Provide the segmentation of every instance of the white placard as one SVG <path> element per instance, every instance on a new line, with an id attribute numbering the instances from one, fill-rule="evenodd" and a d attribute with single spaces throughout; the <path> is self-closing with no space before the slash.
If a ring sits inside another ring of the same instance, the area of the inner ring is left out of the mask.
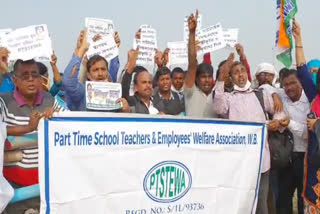
<path id="1" fill-rule="evenodd" d="M 24 28 L 20 28 L 13 31 L 3 37 L 3 42 L 6 48 L 10 51 L 9 60 L 18 60 L 16 59 L 28 60 L 41 57 L 48 59 L 50 59 L 53 52 L 51 42 L 48 31 L 47 25 L 44 24 L 40 25 L 29 26 Z"/>
<path id="2" fill-rule="evenodd" d="M 133 46 L 136 49 L 137 46 L 139 46 L 139 52 L 138 57 L 136 63 L 138 65 L 142 65 L 146 64 L 153 65 L 154 63 L 155 50 L 157 47 L 157 34 L 155 29 L 154 29 L 149 25 L 142 25 L 140 26 L 141 32 L 140 39 L 134 39 Z"/>
<path id="3" fill-rule="evenodd" d="M 6 28 L 8 29 L 0 29 L 0 47 L 3 47 L 4 45 L 2 39 L 2 37 L 6 36 L 6 35 L 12 31 L 12 29 L 10 28 Z"/>
<path id="4" fill-rule="evenodd" d="M 110 33 L 113 37 L 114 33 L 114 25 L 112 20 L 97 18 L 87 18 L 89 17 L 85 18 L 85 25 L 87 29 L 87 38 L 90 43 L 94 37 L 95 36 L 99 34 L 100 35 L 103 37 L 109 35 Z"/>
<path id="5" fill-rule="evenodd" d="M 166 117 L 151 117 L 147 115 L 117 113 L 75 112 L 68 112 L 57 115 L 50 120 L 43 121 L 39 126 L 39 178 L 41 202 L 41 213 L 53 214 L 70 213 L 85 214 L 94 212 L 96 214 L 163 214 L 213 214 L 255 214 L 254 206 L 257 200 L 263 148 L 266 131 L 265 124 L 216 120 Z"/>
<path id="6" fill-rule="evenodd" d="M 199 37 L 199 39 L 201 50 L 198 51 L 198 54 L 203 54 L 215 51 L 221 49 L 225 47 L 225 40 L 224 42 L 222 27 L 220 23 L 200 30 Z"/>
<path id="7" fill-rule="evenodd" d="M 189 33 L 188 20 L 189 16 L 185 16 L 184 21 L 184 41 L 188 43 L 189 37 Z M 200 13 L 197 20 L 196 36 L 196 40 L 198 40 L 198 35 L 200 32 L 202 25 L 202 16 Z"/>
<path id="8" fill-rule="evenodd" d="M 188 50 L 187 43 L 184 41 L 180 41 L 178 42 L 169 42 L 167 43 L 167 47 L 170 49 L 169 54 L 169 59 L 170 65 L 175 65 L 188 64 Z"/>
<path id="9" fill-rule="evenodd" d="M 87 81 L 86 84 L 86 108 L 89 109 L 96 110 L 109 111 L 118 109 L 122 108 L 121 103 L 116 103 L 117 100 L 121 98 L 122 94 L 122 88 L 120 83 L 97 82 L 91 81 Z"/>
<path id="10" fill-rule="evenodd" d="M 109 35 L 102 37 L 103 38 L 95 42 L 90 42 L 90 44 L 89 49 L 87 53 L 87 57 L 89 58 L 95 55 L 99 55 L 103 57 L 108 61 L 112 60 L 114 58 L 119 55 L 119 50 L 114 40 L 114 38 L 110 33 Z"/>
<path id="11" fill-rule="evenodd" d="M 238 43 L 238 39 L 239 29 L 223 29 L 223 34 L 224 40 L 226 44 L 226 47 L 231 47 L 233 48 Z"/>

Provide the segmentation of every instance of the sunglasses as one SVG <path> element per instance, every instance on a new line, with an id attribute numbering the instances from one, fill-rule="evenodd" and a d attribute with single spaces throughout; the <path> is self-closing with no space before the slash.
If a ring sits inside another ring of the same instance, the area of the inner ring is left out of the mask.
<path id="1" fill-rule="evenodd" d="M 21 75 L 15 75 L 16 77 L 22 80 L 29 80 L 31 75 L 32 79 L 36 79 L 40 77 L 40 73 L 36 72 L 32 72 L 30 73 L 25 73 Z"/>

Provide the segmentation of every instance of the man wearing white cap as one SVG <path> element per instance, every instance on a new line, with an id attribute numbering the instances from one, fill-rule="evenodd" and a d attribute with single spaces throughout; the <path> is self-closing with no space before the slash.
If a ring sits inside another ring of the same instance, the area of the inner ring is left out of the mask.
<path id="1" fill-rule="evenodd" d="M 258 65 L 255 75 L 257 81 L 260 89 L 261 88 L 262 88 L 266 90 L 270 93 L 275 91 L 274 89 L 276 82 L 277 76 L 278 76 L 277 72 L 275 68 L 272 64 L 266 63 L 262 63 Z"/>

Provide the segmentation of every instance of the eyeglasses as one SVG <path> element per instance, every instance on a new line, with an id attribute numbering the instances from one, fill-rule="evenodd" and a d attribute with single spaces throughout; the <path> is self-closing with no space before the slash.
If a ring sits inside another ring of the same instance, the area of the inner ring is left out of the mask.
<path id="1" fill-rule="evenodd" d="M 30 73 L 25 73 L 21 75 L 15 75 L 16 77 L 22 80 L 29 80 L 31 75 L 32 79 L 36 79 L 40 77 L 40 73 L 36 72 L 32 72 Z"/>

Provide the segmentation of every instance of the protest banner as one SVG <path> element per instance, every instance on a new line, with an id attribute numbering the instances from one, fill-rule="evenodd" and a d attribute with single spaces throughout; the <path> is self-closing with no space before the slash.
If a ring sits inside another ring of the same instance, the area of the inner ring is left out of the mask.
<path id="1" fill-rule="evenodd" d="M 235 213 L 242 214 L 255 213 L 255 207 L 258 191 L 265 135 L 265 124 L 219 120 L 161 117 L 147 115 L 86 112 L 85 117 L 82 112 L 66 112 L 58 114 L 50 120 L 42 121 L 39 128 L 39 174 L 41 202 L 41 214 L 72 213 L 82 214 L 86 213 L 105 214 L 160 214 L 177 213 L 218 214 Z"/>
<path id="2" fill-rule="evenodd" d="M 42 24 L 43 25 L 35 25 L 17 29 L 9 33 L 3 37 L 3 41 L 4 45 L 10 52 L 9 60 L 13 61 L 18 59 L 27 60 L 33 59 L 35 58 L 42 57 L 46 59 L 50 59 L 53 52 L 52 47 L 51 40 L 49 36 L 48 30 L 46 25 Z"/>
<path id="3" fill-rule="evenodd" d="M 157 49 L 157 43 L 156 30 L 154 29 L 149 25 L 141 25 L 139 29 L 141 30 L 141 38 L 139 39 L 134 39 L 133 48 L 136 49 L 138 45 L 139 47 L 139 52 L 136 63 L 138 65 L 142 65 L 146 64 L 153 65 L 154 63 L 155 49 Z"/>
<path id="4" fill-rule="evenodd" d="M 12 29 L 8 28 L 6 29 L 0 29 L 0 47 L 3 47 L 4 45 L 2 40 L 2 36 L 3 37 L 12 31 Z"/>
<path id="5" fill-rule="evenodd" d="M 87 109 L 98 110 L 104 110 L 104 111 L 120 109 L 122 107 L 121 105 L 121 101 L 120 103 L 116 103 L 117 100 L 121 98 L 122 94 L 122 88 L 120 83 L 116 83 L 100 82 L 87 81 L 86 84 L 86 105 Z"/>
<path id="6" fill-rule="evenodd" d="M 223 37 L 227 48 L 228 47 L 232 47 L 230 48 L 236 47 L 234 46 L 238 43 L 238 39 L 239 29 L 223 29 Z"/>
<path id="7" fill-rule="evenodd" d="M 184 40 L 187 44 L 189 39 L 189 35 L 188 20 L 189 16 L 185 16 L 184 21 Z M 197 21 L 196 36 L 196 40 L 198 40 L 198 36 L 200 32 L 202 25 L 202 15 L 200 14 L 199 13 Z"/>
<path id="8" fill-rule="evenodd" d="M 99 34 L 100 35 L 103 37 L 109 35 L 114 35 L 114 25 L 112 20 L 97 18 L 91 18 L 87 17 L 86 19 L 85 17 L 85 25 L 87 29 L 87 39 L 90 43 L 94 37 L 95 36 Z"/>
<path id="9" fill-rule="evenodd" d="M 1 123 L 0 128 L 0 212 L 1 214 L 13 196 L 14 195 L 14 191 L 13 189 L 6 179 L 4 178 L 3 173 L 3 168 L 4 158 L 3 153 L 4 155 L 5 141 L 7 136 L 7 132 L 6 125 L 3 123 Z"/>
<path id="10" fill-rule="evenodd" d="M 222 27 L 220 23 L 217 24 L 212 26 L 210 26 L 208 27 L 200 30 L 198 37 L 199 38 L 201 50 L 198 51 L 198 54 L 203 54 L 211 52 L 224 48 L 226 44 L 225 43 L 223 35 Z"/>
<path id="11" fill-rule="evenodd" d="M 87 57 L 89 58 L 95 55 L 99 55 L 103 57 L 108 61 L 112 60 L 114 58 L 119 55 L 119 51 L 114 39 L 113 35 L 109 34 L 109 35 L 102 37 L 102 39 L 100 39 L 94 42 L 93 41 L 91 42 L 90 43 L 89 49 L 87 53 Z"/>
<path id="12" fill-rule="evenodd" d="M 181 65 L 188 64 L 188 52 L 187 43 L 184 41 L 180 41 L 178 42 L 169 42 L 167 43 L 167 47 L 170 49 L 169 54 L 169 59 L 170 65 Z"/>

